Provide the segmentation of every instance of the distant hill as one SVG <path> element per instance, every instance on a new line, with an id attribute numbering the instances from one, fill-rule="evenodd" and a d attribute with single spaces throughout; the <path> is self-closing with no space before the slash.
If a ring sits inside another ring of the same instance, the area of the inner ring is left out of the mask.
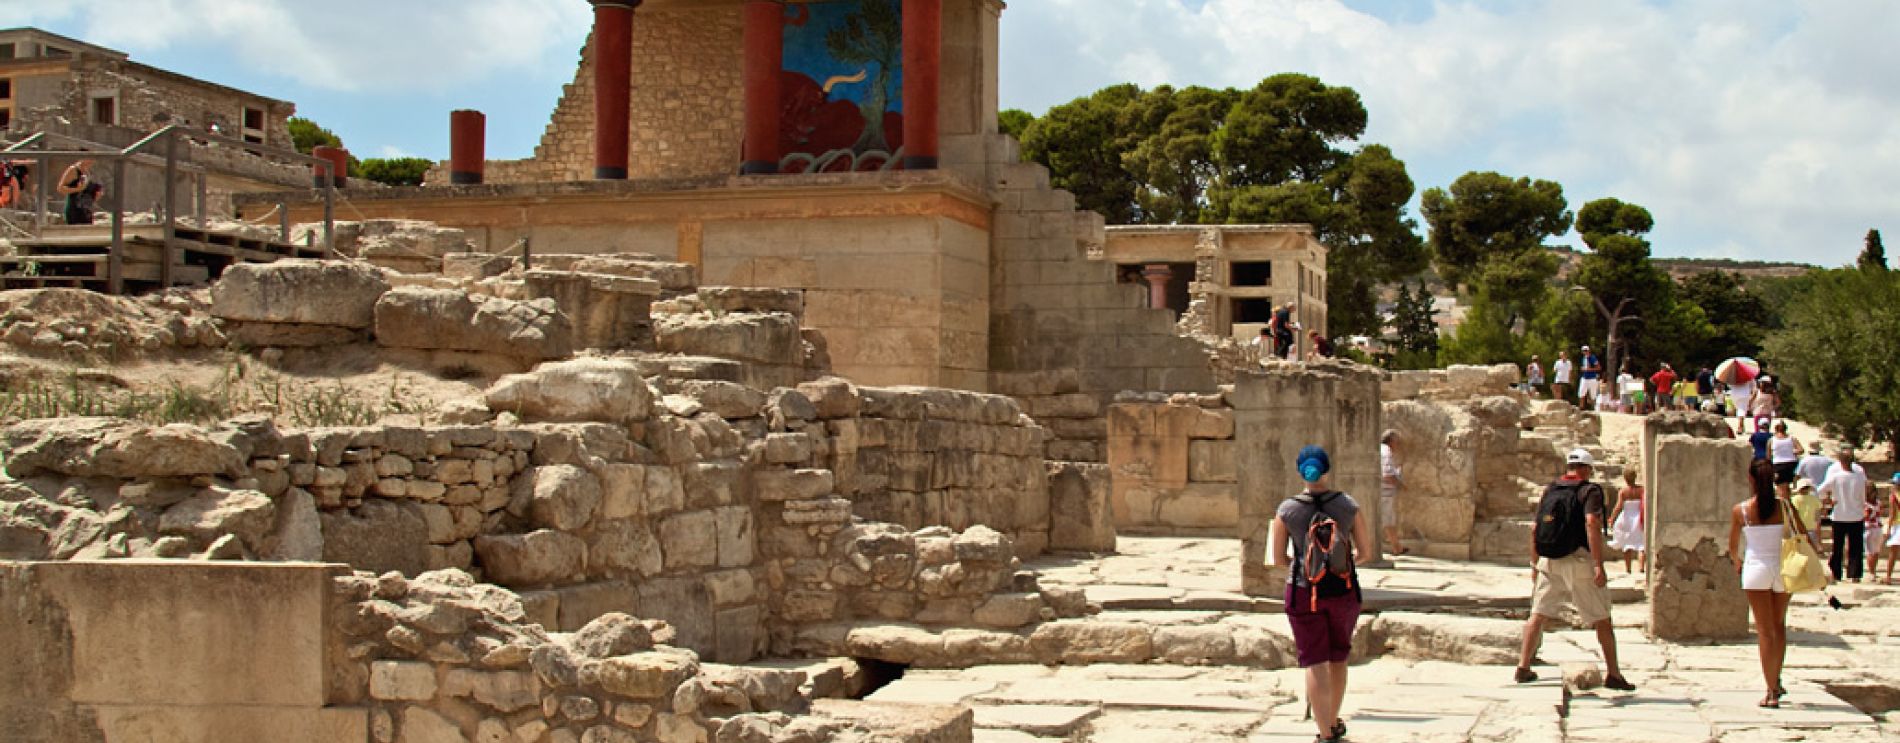
<path id="1" fill-rule="evenodd" d="M 1787 277 L 1798 276 L 1820 267 L 1807 264 L 1786 262 L 1752 261 L 1720 259 L 1658 258 L 1651 261 L 1679 280 L 1698 274 L 1721 270 L 1740 274 L 1746 277 Z"/>

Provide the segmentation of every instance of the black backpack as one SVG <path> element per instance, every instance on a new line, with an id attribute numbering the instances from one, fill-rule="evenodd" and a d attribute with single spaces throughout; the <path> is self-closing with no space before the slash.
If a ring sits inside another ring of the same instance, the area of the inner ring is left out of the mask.
<path id="1" fill-rule="evenodd" d="M 1356 589 L 1350 527 L 1341 523 L 1325 510 L 1326 505 L 1339 496 L 1339 492 L 1328 492 L 1317 495 L 1303 493 L 1294 497 L 1295 501 L 1311 506 L 1315 512 L 1307 528 L 1305 550 L 1299 557 L 1299 568 L 1310 587 L 1309 605 L 1316 612 L 1318 598 L 1333 598 L 1346 595 Z"/>
<path id="2" fill-rule="evenodd" d="M 1534 531 L 1535 548 L 1538 556 L 1555 559 L 1566 557 L 1587 546 L 1588 542 L 1587 526 L 1583 494 L 1585 488 L 1601 488 L 1596 484 L 1585 481 L 1560 481 L 1548 486 L 1539 504 Z"/>

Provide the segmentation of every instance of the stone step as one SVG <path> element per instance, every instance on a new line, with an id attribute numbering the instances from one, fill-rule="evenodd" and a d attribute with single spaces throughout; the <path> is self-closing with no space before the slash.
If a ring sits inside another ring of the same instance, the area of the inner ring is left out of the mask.
<path id="1" fill-rule="evenodd" d="M 1087 723 L 1100 715 L 1102 710 L 1099 706 L 1081 705 L 1004 704 L 978 706 L 974 708 L 975 718 L 974 724 L 979 729 L 1006 730 L 1049 739 L 1068 740 L 1082 730 Z"/>

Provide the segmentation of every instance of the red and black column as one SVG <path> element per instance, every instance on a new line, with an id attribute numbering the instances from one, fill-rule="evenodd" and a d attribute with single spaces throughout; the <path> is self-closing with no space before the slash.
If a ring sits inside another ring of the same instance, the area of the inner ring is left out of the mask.
<path id="1" fill-rule="evenodd" d="M 313 165 L 313 183 L 316 188 L 323 188 L 328 185 L 338 188 L 346 188 L 348 181 L 348 165 L 350 154 L 347 150 L 325 146 L 317 146 L 312 151 L 311 156 L 329 162 L 330 167 L 326 169 L 320 165 Z"/>
<path id="2" fill-rule="evenodd" d="M 485 115 L 479 111 L 469 110 L 451 111 L 451 146 L 450 183 L 456 185 L 476 185 L 483 183 L 485 166 Z"/>
<path id="3" fill-rule="evenodd" d="M 632 18 L 642 0 L 589 0 L 594 9 L 593 47 L 595 70 L 596 157 L 595 178 L 602 180 L 625 180 L 628 176 L 630 144 L 630 107 L 632 52 Z"/>
<path id="4" fill-rule="evenodd" d="M 904 135 L 902 167 L 907 170 L 934 169 L 938 168 L 940 78 L 942 39 L 942 0 L 902 0 L 902 39 Z"/>
<path id="5" fill-rule="evenodd" d="M 778 173 L 780 159 L 781 87 L 784 29 L 784 0 L 747 0 L 744 9 L 744 54 L 745 134 L 741 175 Z"/>

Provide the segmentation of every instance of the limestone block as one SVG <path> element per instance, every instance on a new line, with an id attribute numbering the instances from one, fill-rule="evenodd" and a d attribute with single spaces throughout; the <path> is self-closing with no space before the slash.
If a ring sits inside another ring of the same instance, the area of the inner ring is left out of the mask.
<path id="1" fill-rule="evenodd" d="M 637 364 L 627 360 L 590 358 L 543 365 L 528 373 L 503 377 L 483 395 L 491 410 L 512 412 L 527 421 L 551 421 L 631 423 L 646 420 L 651 413 L 654 397 Z"/>
<path id="2" fill-rule="evenodd" d="M 572 322 L 577 346 L 589 348 L 624 348 L 642 340 L 650 324 L 650 305 L 660 292 L 660 284 L 648 279 L 568 271 L 554 271 L 537 268 L 522 275 L 528 297 L 552 299 Z"/>
<path id="3" fill-rule="evenodd" d="M 524 302 L 493 297 L 480 297 L 457 291 L 404 286 L 384 294 L 375 304 L 375 334 L 378 344 L 392 348 L 462 351 L 497 354 L 530 363 L 567 357 L 573 350 L 573 332 L 569 320 L 552 300 L 543 299 Z"/>
<path id="4" fill-rule="evenodd" d="M 655 700 L 669 698 L 677 687 L 698 671 L 698 664 L 688 657 L 669 652 L 642 652 L 629 655 L 607 658 L 588 666 L 592 680 L 608 692 L 621 697 L 639 700 Z"/>
<path id="5" fill-rule="evenodd" d="M 276 509 L 272 501 L 261 492 L 249 490 L 224 491 L 208 490 L 167 508 L 159 519 L 160 533 L 194 537 L 208 541 L 227 534 L 235 535 L 254 548 L 262 544 L 266 535 L 274 524 Z"/>
<path id="6" fill-rule="evenodd" d="M 803 363 L 803 341 L 796 317 L 789 314 L 742 314 L 717 316 L 697 315 L 665 315 L 654 320 L 657 347 L 661 352 L 708 356 L 773 365 L 797 367 Z"/>
<path id="7" fill-rule="evenodd" d="M 589 566 L 619 574 L 656 575 L 664 569 L 661 543 L 644 521 L 616 520 L 597 525 L 589 545 Z"/>
<path id="8" fill-rule="evenodd" d="M 1189 443 L 1189 478 L 1191 482 L 1208 483 L 1230 483 L 1237 482 L 1237 473 L 1234 455 L 1234 443 L 1230 440 L 1196 440 Z"/>
<path id="9" fill-rule="evenodd" d="M 741 419 L 759 416 L 765 403 L 765 393 L 733 382 L 712 380 L 689 380 L 680 383 L 679 394 L 697 400 L 704 409 L 727 419 Z"/>
<path id="10" fill-rule="evenodd" d="M 421 662 L 377 661 L 371 664 L 369 681 L 372 698 L 382 700 L 413 701 L 424 701 L 435 697 L 438 685 L 435 667 L 431 663 Z"/>
<path id="11" fill-rule="evenodd" d="M 862 404 L 857 387 L 846 380 L 834 377 L 798 385 L 797 390 L 811 401 L 819 419 L 830 420 L 856 417 L 861 409 Z"/>
<path id="12" fill-rule="evenodd" d="M 218 319 L 263 323 L 292 323 L 357 328 L 370 327 L 378 299 L 391 289 L 381 270 L 361 264 L 332 261 L 283 260 L 267 264 L 239 264 L 229 267 L 211 287 L 212 315 Z"/>
<path id="13" fill-rule="evenodd" d="M 819 498 L 835 491 L 836 481 L 833 471 L 820 469 L 760 469 L 754 475 L 754 488 L 761 501 L 801 501 Z"/>
<path id="14" fill-rule="evenodd" d="M 322 536 L 322 560 L 347 564 L 357 569 L 378 573 L 394 571 L 413 576 L 428 570 L 428 525 L 413 505 L 372 498 L 353 510 L 323 511 L 319 513 Z"/>
<path id="15" fill-rule="evenodd" d="M 1386 612 L 1373 619 L 1373 634 L 1381 639 L 1391 654 L 1402 658 L 1488 665 L 1514 664 L 1518 663 L 1523 623 L 1515 620 L 1442 614 Z"/>
<path id="16" fill-rule="evenodd" d="M 17 479 L 48 472 L 78 477 L 98 477 L 124 480 L 228 474 L 241 470 L 247 458 L 244 452 L 196 427 L 184 425 L 153 427 L 115 418 L 56 418 L 18 422 L 0 431 L 0 442 L 7 450 L 6 472 Z"/>
<path id="17" fill-rule="evenodd" d="M 717 563 L 722 567 L 739 567 L 751 565 L 754 559 L 756 542 L 753 515 L 750 508 L 743 506 L 731 506 L 714 509 L 717 549 Z"/>
<path id="18" fill-rule="evenodd" d="M 702 286 L 697 291 L 697 298 L 706 309 L 719 313 L 784 313 L 800 317 L 804 310 L 804 292 L 792 289 L 722 286 Z"/>
<path id="19" fill-rule="evenodd" d="M 1106 466 L 1069 463 L 1052 463 L 1048 466 L 1050 501 L 1050 549 L 1113 553 L 1116 541 L 1115 523 L 1109 504 L 1109 478 Z"/>
<path id="20" fill-rule="evenodd" d="M 476 538 L 473 546 L 488 577 L 502 585 L 528 587 L 568 582 L 582 575 L 587 563 L 587 545 L 577 537 L 557 531 L 544 529 L 526 534 L 484 536 Z"/>
<path id="21" fill-rule="evenodd" d="M 451 669 L 444 676 L 441 691 L 451 697 L 470 698 L 499 712 L 510 713 L 538 705 L 540 688 L 539 682 L 532 673 L 521 671 L 479 671 L 467 669 Z"/>
<path id="22" fill-rule="evenodd" d="M 799 464 L 809 461 L 812 456 L 812 439 L 804 433 L 776 433 L 768 435 L 764 443 L 764 453 L 765 461 L 770 464 Z"/>
<path id="23" fill-rule="evenodd" d="M 1142 663 L 1154 658 L 1154 647 L 1151 627 L 1139 624 L 1115 622 L 1065 621 L 1040 624 L 1030 637 L 1031 646 L 1039 662 L 1046 665 L 1108 663 Z"/>
<path id="24" fill-rule="evenodd" d="M 910 625 L 871 625 L 855 627 L 847 634 L 845 642 L 850 654 L 855 657 L 876 659 L 894 663 L 911 664 L 941 662 L 945 655 L 943 637 L 922 628 Z"/>
<path id="25" fill-rule="evenodd" d="M 670 517 L 660 522 L 660 535 L 666 567 L 670 569 L 714 566 L 718 561 L 718 549 L 717 518 L 713 511 L 692 511 Z"/>
<path id="26" fill-rule="evenodd" d="M 646 478 L 646 468 L 642 465 L 619 463 L 608 463 L 598 468 L 601 496 L 598 517 L 603 520 L 623 519 L 645 515 Z"/>
<path id="27" fill-rule="evenodd" d="M 587 658 L 602 659 L 651 650 L 654 646 L 652 628 L 629 615 L 619 612 L 608 612 L 590 621 L 572 636 L 568 642 L 574 651 Z"/>
<path id="28" fill-rule="evenodd" d="M 973 619 L 978 625 L 1003 629 L 1013 629 L 1039 621 L 1044 604 L 1039 594 L 1033 593 L 996 594 L 978 606 L 973 613 Z"/>
<path id="29" fill-rule="evenodd" d="M 1195 664 L 1225 664 L 1235 659 L 1235 640 L 1228 628 L 1217 626 L 1162 626 L 1155 629 L 1153 639 L 1157 656 L 1170 663 Z"/>
<path id="30" fill-rule="evenodd" d="M 404 708 L 402 714 L 401 734 L 396 743 L 468 743 L 467 739 L 454 723 L 426 707 L 417 705 Z"/>
<path id="31" fill-rule="evenodd" d="M 598 478 L 587 471 L 571 465 L 553 465 L 534 469 L 530 511 L 531 519 L 537 527 L 568 532 L 578 530 L 591 520 L 602 499 L 602 489 Z"/>

